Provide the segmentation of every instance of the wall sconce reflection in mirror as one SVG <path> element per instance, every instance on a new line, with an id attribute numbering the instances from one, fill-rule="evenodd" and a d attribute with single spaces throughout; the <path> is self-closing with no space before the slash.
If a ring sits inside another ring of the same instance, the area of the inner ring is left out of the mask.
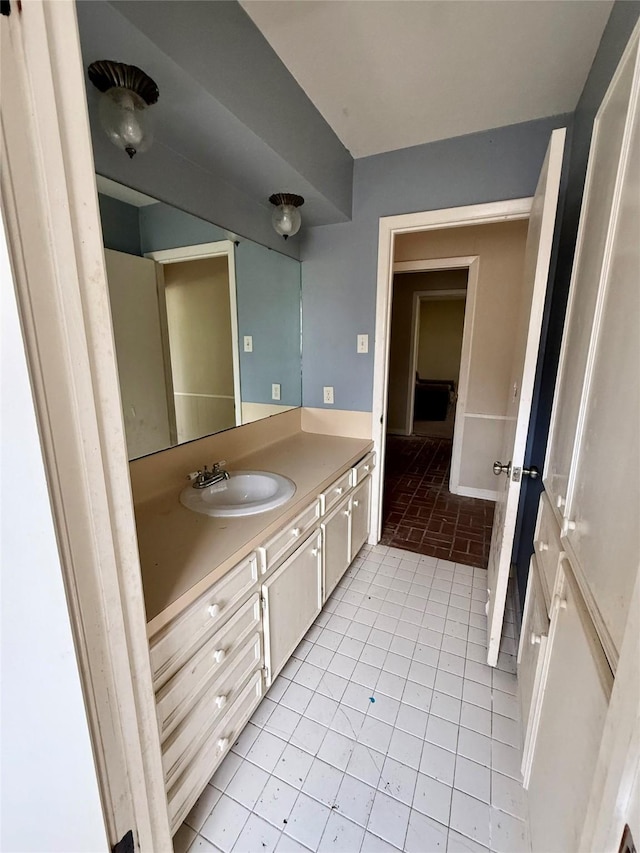
<path id="1" fill-rule="evenodd" d="M 301 215 L 299 209 L 304 203 L 304 198 L 298 195 L 287 193 L 278 193 L 270 196 L 269 200 L 275 207 L 272 216 L 272 223 L 276 232 L 286 240 L 290 236 L 294 236 L 299 230 L 301 226 Z"/>
<path id="2" fill-rule="evenodd" d="M 148 150 L 153 140 L 153 130 L 148 108 L 157 102 L 159 95 L 159 90 L 155 82 L 143 71 L 138 67 L 108 60 L 102 60 L 91 63 L 88 68 L 89 79 L 100 92 L 99 115 L 100 122 L 109 139 L 132 158 L 136 153 Z"/>

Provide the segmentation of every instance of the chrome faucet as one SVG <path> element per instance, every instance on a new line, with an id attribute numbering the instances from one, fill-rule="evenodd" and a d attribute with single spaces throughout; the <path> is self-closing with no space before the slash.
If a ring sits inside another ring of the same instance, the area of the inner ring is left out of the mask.
<path id="1" fill-rule="evenodd" d="M 203 470 L 199 470 L 195 473 L 188 476 L 192 481 L 193 488 L 202 489 L 231 478 L 229 472 L 222 467 L 227 462 L 223 461 L 214 463 L 210 472 L 205 464 Z"/>

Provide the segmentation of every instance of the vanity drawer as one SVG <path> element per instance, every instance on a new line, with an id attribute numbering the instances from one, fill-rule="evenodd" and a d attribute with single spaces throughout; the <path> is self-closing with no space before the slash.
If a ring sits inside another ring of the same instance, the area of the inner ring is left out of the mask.
<path id="1" fill-rule="evenodd" d="M 298 546 L 303 539 L 306 532 L 310 530 L 320 519 L 320 500 L 318 499 L 297 516 L 282 530 L 273 537 L 263 546 L 258 549 L 262 556 L 262 572 L 266 571 L 275 565 L 277 561 Z"/>
<path id="2" fill-rule="evenodd" d="M 551 603 L 554 592 L 560 558 L 563 550 L 561 545 L 557 521 L 546 494 L 543 492 L 540 497 L 539 507 L 534 540 L 534 546 L 537 562 L 540 569 L 540 579 L 548 613 L 550 613 Z"/>
<path id="3" fill-rule="evenodd" d="M 260 634 L 256 633 L 249 641 L 231 666 L 210 687 L 192 708 L 187 716 L 174 730 L 162 746 L 162 760 L 166 782 L 170 785 L 200 749 L 203 736 L 213 727 L 217 725 L 216 720 L 226 715 L 225 709 L 233 705 L 239 692 L 253 672 L 261 668 L 262 646 Z"/>
<path id="4" fill-rule="evenodd" d="M 258 576 L 256 555 L 252 555 L 232 569 L 182 614 L 174 620 L 150 641 L 150 656 L 155 689 L 158 690 L 193 654 L 212 633 L 222 626 L 241 600 L 255 587 Z"/>
<path id="5" fill-rule="evenodd" d="M 187 765 L 168 791 L 168 809 L 172 834 L 178 829 L 216 769 L 241 732 L 262 697 L 263 689 L 262 673 L 256 673 L 240 693 L 228 710 L 205 736 L 191 763 Z"/>
<path id="6" fill-rule="evenodd" d="M 325 492 L 320 495 L 321 506 L 323 515 L 332 509 L 342 498 L 349 490 L 351 486 L 352 473 L 350 469 L 338 478 Z"/>
<path id="7" fill-rule="evenodd" d="M 184 717 L 213 679 L 218 678 L 230 667 L 234 667 L 237 654 L 248 637 L 260 629 L 261 619 L 260 596 L 256 594 L 231 617 L 222 629 L 214 634 L 196 653 L 160 690 L 156 695 L 156 707 L 161 739 L 164 740 Z"/>
<path id="8" fill-rule="evenodd" d="M 351 470 L 352 474 L 352 485 L 356 485 L 363 481 L 374 469 L 376 461 L 376 455 L 374 451 L 371 451 Z"/>

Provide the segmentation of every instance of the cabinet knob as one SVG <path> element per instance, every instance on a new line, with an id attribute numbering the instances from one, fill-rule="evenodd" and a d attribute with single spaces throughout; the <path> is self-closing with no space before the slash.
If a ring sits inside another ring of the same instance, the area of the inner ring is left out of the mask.
<path id="1" fill-rule="evenodd" d="M 344 515 L 348 517 L 351 515 L 350 510 L 346 509 L 348 510 L 344 510 Z"/>
<path id="2" fill-rule="evenodd" d="M 292 536 L 298 538 L 301 532 L 300 528 L 294 528 L 293 530 L 292 528 L 291 534 Z"/>
<path id="3" fill-rule="evenodd" d="M 360 506 L 359 505 L 359 500 L 354 500 L 353 502 L 353 506 L 356 507 Z"/>
<path id="4" fill-rule="evenodd" d="M 225 659 L 226 655 L 226 651 L 223 649 L 219 649 L 214 652 L 213 657 L 215 662 L 217 663 L 221 663 Z"/>
<path id="5" fill-rule="evenodd" d="M 549 547 L 547 543 L 543 541 L 538 542 L 538 549 L 541 553 L 542 552 L 548 551 Z"/>
<path id="6" fill-rule="evenodd" d="M 557 609 L 566 610 L 567 606 L 567 602 L 565 598 L 561 597 L 558 593 L 554 597 L 554 605 Z"/>
<path id="7" fill-rule="evenodd" d="M 215 698 L 215 704 L 219 710 L 220 709 L 222 708 L 226 705 L 227 701 L 227 696 L 225 695 L 220 695 Z"/>
<path id="8" fill-rule="evenodd" d="M 568 519 L 564 519 L 562 526 L 562 530 L 561 532 L 562 536 L 566 536 L 568 532 L 572 531 L 576 529 L 576 522 Z"/>
<path id="9" fill-rule="evenodd" d="M 315 547 L 311 549 L 311 554 L 314 558 L 315 557 L 319 554 L 319 549 L 316 547 Z"/>
<path id="10" fill-rule="evenodd" d="M 565 506 L 566 502 L 566 500 L 563 496 L 559 495 L 556 500 L 556 504 L 557 508 L 561 509 Z"/>
<path id="11" fill-rule="evenodd" d="M 219 752 L 222 752 L 228 747 L 229 743 L 229 739 L 227 738 L 222 738 L 218 740 L 217 747 Z"/>
<path id="12" fill-rule="evenodd" d="M 340 487 L 336 487 L 336 491 L 338 495 L 341 495 L 343 493 L 344 489 L 341 485 Z"/>
<path id="13" fill-rule="evenodd" d="M 536 634 L 535 632 L 531 632 L 530 639 L 531 644 L 534 645 L 538 645 L 541 643 L 542 635 L 540 634 Z"/>
<path id="14" fill-rule="evenodd" d="M 370 466 L 369 464 L 365 464 L 364 466 L 364 470 L 367 472 L 369 472 L 370 468 Z"/>
<path id="15" fill-rule="evenodd" d="M 218 604 L 213 604 L 208 607 L 208 612 L 211 617 L 214 618 L 218 616 L 220 612 L 220 605 Z"/>

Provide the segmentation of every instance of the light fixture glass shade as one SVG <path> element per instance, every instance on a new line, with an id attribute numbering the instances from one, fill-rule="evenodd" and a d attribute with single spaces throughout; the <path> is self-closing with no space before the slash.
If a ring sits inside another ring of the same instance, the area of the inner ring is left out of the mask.
<path id="1" fill-rule="evenodd" d="M 291 204 L 282 204 L 274 208 L 272 215 L 272 223 L 277 233 L 286 239 L 298 233 L 301 226 L 301 215 L 297 207 Z"/>
<path id="2" fill-rule="evenodd" d="M 274 210 L 272 214 L 272 224 L 276 232 L 286 240 L 290 236 L 297 234 L 301 226 L 301 216 L 299 209 L 304 203 L 304 197 L 291 193 L 277 193 L 270 196 L 269 200 L 274 206 Z"/>
<path id="3" fill-rule="evenodd" d="M 132 90 L 122 87 L 112 87 L 100 95 L 99 114 L 100 122 L 107 135 L 115 145 L 125 151 L 132 158 L 137 152 L 143 152 L 149 148 L 153 140 L 153 129 L 147 104 L 143 98 Z"/>

